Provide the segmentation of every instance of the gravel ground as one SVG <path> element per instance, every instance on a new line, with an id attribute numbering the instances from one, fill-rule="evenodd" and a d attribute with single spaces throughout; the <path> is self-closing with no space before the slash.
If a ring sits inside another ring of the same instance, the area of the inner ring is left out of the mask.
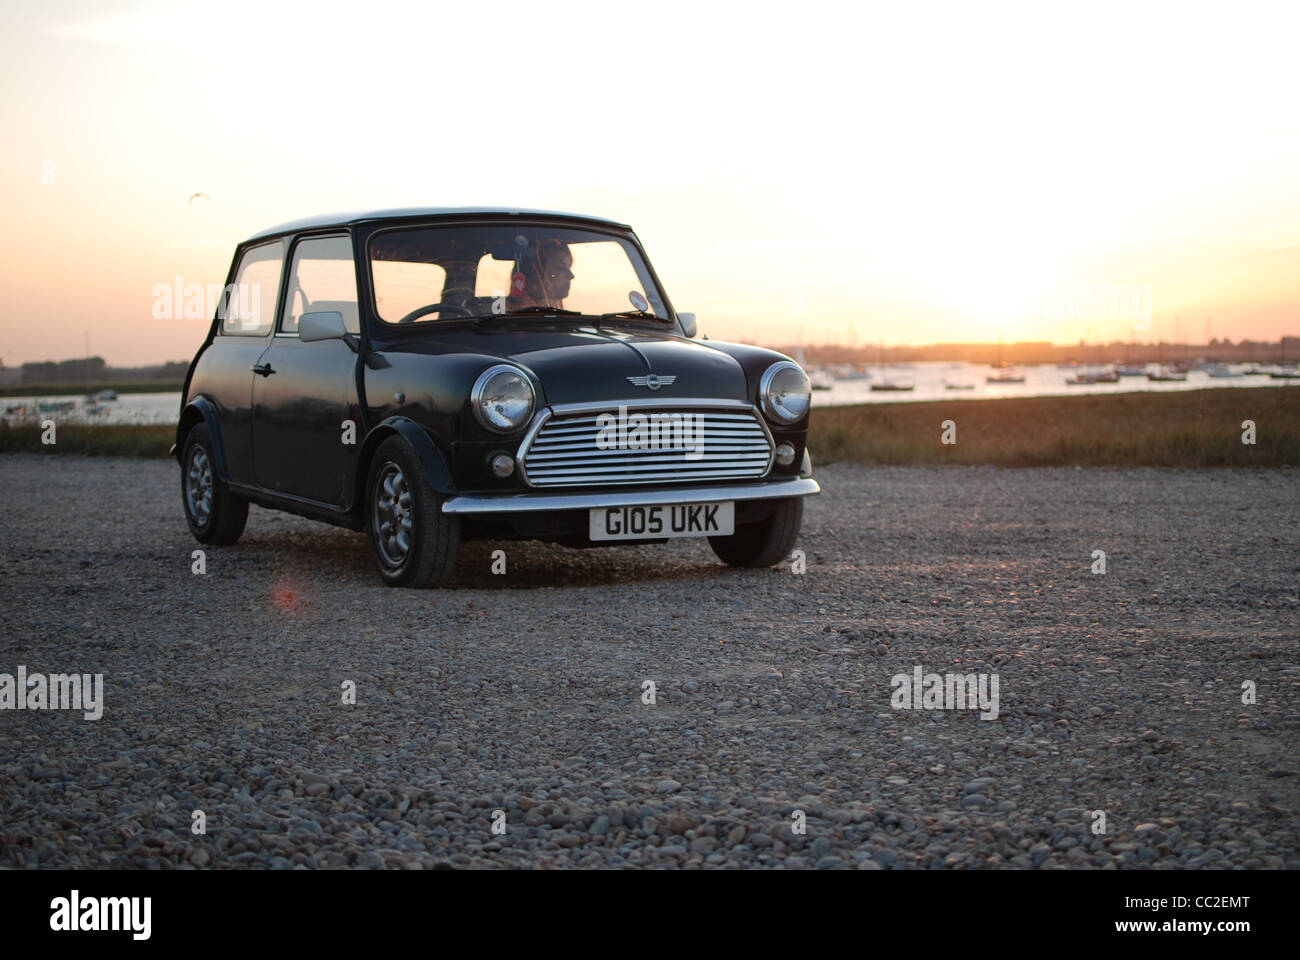
<path id="1" fill-rule="evenodd" d="M 1010 867 L 1300 867 L 1298 808 L 1300 501 L 1293 472 L 823 467 L 824 494 L 808 503 L 802 540 L 808 570 L 731 571 L 700 542 L 582 551 L 537 544 L 469 544 L 462 550 L 459 580 L 441 592 L 394 591 L 379 584 L 363 536 L 254 507 L 240 545 L 207 550 L 207 574 L 194 575 L 174 463 L 10 454 L 0 458 L 0 671 L 104 673 L 106 708 L 97 722 L 70 711 L 0 711 L 0 866 L 170 868 L 671 866 L 860 868 Z M 890 676 L 923 671 L 998 674 L 1001 704 L 995 721 L 968 710 L 893 710 Z M 507 574 L 489 573 L 495 547 L 507 550 Z M 356 683 L 356 705 L 341 704 L 343 681 Z M 190 831 L 193 810 L 205 812 L 206 835 Z M 1105 575 L 1090 572 L 1097 549 L 1107 552 Z M 1245 680 L 1256 684 L 1258 703 L 1241 703 Z M 506 833 L 492 833 L 493 810 L 504 810 Z M 655 681 L 656 703 L 642 703 L 643 681 Z M 806 834 L 792 832 L 796 809 L 806 815 Z"/>

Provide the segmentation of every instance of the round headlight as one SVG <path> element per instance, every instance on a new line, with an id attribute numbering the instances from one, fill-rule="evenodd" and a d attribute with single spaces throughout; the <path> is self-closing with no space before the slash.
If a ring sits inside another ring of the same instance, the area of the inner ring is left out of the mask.
<path id="1" fill-rule="evenodd" d="M 471 391 L 470 400 L 475 416 L 484 427 L 497 432 L 510 432 L 518 429 L 528 422 L 533 412 L 535 396 L 532 386 L 524 373 L 514 366 L 497 365 L 487 369 L 477 379 Z"/>
<path id="2" fill-rule="evenodd" d="M 809 410 L 811 399 L 811 385 L 808 377 L 801 367 L 790 361 L 779 361 L 768 368 L 761 379 L 759 393 L 763 410 L 768 417 L 782 424 L 791 424 L 803 418 Z"/>

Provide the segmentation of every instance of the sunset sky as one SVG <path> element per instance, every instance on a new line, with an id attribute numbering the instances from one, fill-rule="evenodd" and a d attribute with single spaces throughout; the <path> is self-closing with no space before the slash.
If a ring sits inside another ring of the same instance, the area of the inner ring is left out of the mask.
<path id="1" fill-rule="evenodd" d="M 116 366 L 190 358 L 208 323 L 152 318 L 153 288 L 163 282 L 223 282 L 235 243 L 261 228 L 315 213 L 394 206 L 522 206 L 590 213 L 633 224 L 677 308 L 695 311 L 710 337 L 775 343 L 984 341 L 1175 338 L 1182 337 L 1276 338 L 1300 329 L 1300 4 L 862 4 L 354 3 L 55 2 L 27 5 L 5 0 L 0 17 L 0 120 L 3 124 L 0 357 L 7 364 L 82 356 L 85 343 Z M 1060 295 L 1105 284 L 1150 287 L 1151 328 L 1134 333 L 1128 319 L 1056 317 Z"/>

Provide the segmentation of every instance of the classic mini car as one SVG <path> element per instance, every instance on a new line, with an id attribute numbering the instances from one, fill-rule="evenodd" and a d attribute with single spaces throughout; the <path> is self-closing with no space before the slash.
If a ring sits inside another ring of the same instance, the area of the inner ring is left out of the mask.
<path id="1" fill-rule="evenodd" d="M 717 556 L 732 566 L 773 566 L 789 556 L 801 526 L 803 497 L 819 492 L 805 447 L 810 405 L 810 380 L 789 357 L 753 346 L 698 339 L 694 315 L 675 312 L 630 226 L 591 217 L 504 209 L 419 209 L 312 218 L 268 229 L 238 246 L 215 319 L 187 374 L 174 451 L 180 465 L 184 509 L 191 531 L 202 544 L 232 544 L 241 536 L 250 502 L 366 532 L 382 577 L 390 586 L 439 586 L 451 575 L 462 539 L 536 539 L 581 547 L 706 536 Z"/>

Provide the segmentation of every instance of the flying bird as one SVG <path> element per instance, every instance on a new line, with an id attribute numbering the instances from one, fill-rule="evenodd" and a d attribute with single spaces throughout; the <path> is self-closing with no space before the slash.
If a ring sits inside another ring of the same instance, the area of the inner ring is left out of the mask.
<path id="1" fill-rule="evenodd" d="M 195 200 L 201 198 L 205 200 L 211 200 L 205 193 L 197 192 L 190 195 L 187 202 L 191 206 Z"/>

